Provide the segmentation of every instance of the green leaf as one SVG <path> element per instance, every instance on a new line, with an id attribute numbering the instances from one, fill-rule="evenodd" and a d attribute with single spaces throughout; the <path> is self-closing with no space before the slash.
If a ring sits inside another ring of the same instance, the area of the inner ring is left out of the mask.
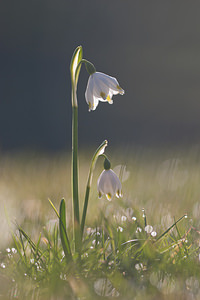
<path id="1" fill-rule="evenodd" d="M 54 205 L 50 199 L 48 199 L 49 202 L 56 214 L 58 218 L 60 218 L 59 214 L 57 210 Z"/>
<path id="2" fill-rule="evenodd" d="M 23 244 L 22 243 L 18 237 L 16 239 L 15 233 L 14 235 L 13 231 L 11 227 L 11 224 L 9 219 L 6 207 L 4 205 L 4 209 L 6 217 L 11 233 L 15 246 L 19 254 L 21 259 L 23 260 L 21 261 L 25 261 L 26 260 L 26 256 L 25 255 L 23 256 L 21 252 L 21 248 L 23 248 Z"/>
<path id="3" fill-rule="evenodd" d="M 18 229 L 19 231 L 24 237 L 28 242 L 34 252 L 34 253 L 41 254 L 41 251 L 32 240 L 20 226 L 18 226 Z"/>
<path id="4" fill-rule="evenodd" d="M 77 84 L 80 71 L 81 64 L 78 64 L 81 62 L 82 58 L 82 46 L 78 46 L 75 50 L 72 56 L 70 67 L 71 77 L 72 83 L 75 83 L 76 86 Z M 77 68 L 78 66 L 78 70 Z"/>
<path id="5" fill-rule="evenodd" d="M 159 240 L 165 236 L 175 225 L 176 227 L 176 223 L 177 225 L 182 219 L 187 218 L 187 215 L 184 215 L 176 221 L 163 233 L 159 236 L 155 242 L 159 241 Z"/>
<path id="6" fill-rule="evenodd" d="M 60 214 L 59 223 L 60 233 L 61 241 L 64 253 L 65 253 L 65 257 L 68 259 L 71 259 L 71 252 L 70 245 L 66 230 L 66 214 L 65 205 L 65 201 L 66 200 L 62 199 L 60 205 Z"/>
<path id="7" fill-rule="evenodd" d="M 38 245 L 36 245 L 24 230 L 19 226 L 18 227 L 18 231 L 19 229 L 20 237 L 22 234 L 27 241 L 31 247 L 31 249 L 36 260 L 40 260 L 41 263 L 45 270 L 46 269 L 47 269 L 46 263 L 44 259 L 43 261 L 44 252 L 45 254 L 46 250 L 43 252 L 39 249 L 40 236 L 37 244 Z M 22 242 L 23 248 L 25 258 L 26 260 L 25 250 L 23 242 Z M 21 241 L 22 241 L 22 237 L 21 236 Z"/>

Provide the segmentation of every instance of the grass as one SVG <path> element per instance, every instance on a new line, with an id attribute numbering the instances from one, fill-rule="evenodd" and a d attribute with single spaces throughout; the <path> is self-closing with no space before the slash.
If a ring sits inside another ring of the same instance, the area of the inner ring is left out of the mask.
<path id="1" fill-rule="evenodd" d="M 98 199 L 96 188 L 97 179 L 102 169 L 101 163 L 97 164 L 94 176 L 89 205 L 81 257 L 73 255 L 73 261 L 65 257 L 60 237 L 59 220 L 47 199 L 50 198 L 59 213 L 60 200 L 64 197 L 66 206 L 66 226 L 71 246 L 73 250 L 73 241 L 70 170 L 70 156 L 61 154 L 51 155 L 30 153 L 2 154 L 1 159 L 0 196 L 1 200 L 0 265 L 0 299 L 99 299 L 115 297 L 122 299 L 199 299 L 200 293 L 199 250 L 200 232 L 200 170 L 200 150 L 197 146 L 182 150 L 178 149 L 159 151 L 139 149 L 132 150 L 128 153 L 115 153 L 112 162 L 112 167 L 119 172 L 123 187 L 123 199 L 114 199 L 110 202 L 105 199 Z M 80 162 L 80 185 L 81 213 L 89 164 L 87 153 L 94 152 L 89 150 L 81 151 Z M 119 163 L 126 165 L 126 169 L 117 167 Z"/>

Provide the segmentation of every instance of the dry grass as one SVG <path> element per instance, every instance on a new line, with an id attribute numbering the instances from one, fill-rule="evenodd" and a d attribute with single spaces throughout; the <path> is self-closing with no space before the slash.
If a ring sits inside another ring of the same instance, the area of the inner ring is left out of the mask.
<path id="1" fill-rule="evenodd" d="M 126 164 L 126 174 L 128 178 L 123 183 L 123 197 L 121 200 L 113 199 L 112 203 L 104 199 L 98 199 L 96 188 L 97 179 L 102 169 L 102 162 L 98 163 L 94 176 L 88 213 L 87 220 L 88 225 L 98 222 L 99 213 L 103 211 L 107 215 L 120 207 L 125 209 L 130 208 L 138 210 L 145 208 L 149 223 L 155 226 L 167 226 L 173 221 L 173 217 L 177 218 L 186 213 L 192 218 L 196 225 L 199 225 L 200 207 L 199 201 L 200 197 L 200 152 L 197 146 L 186 151 L 172 150 L 156 152 L 152 150 L 143 150 L 139 149 L 125 156 L 120 152 L 111 157 L 112 167 L 121 164 Z M 5 206 L 9 219 L 13 222 L 16 220 L 18 224 L 35 223 L 36 226 L 42 226 L 50 220 L 56 218 L 48 202 L 49 197 L 58 208 L 61 197 L 66 198 L 67 208 L 68 222 L 70 222 L 72 209 L 71 208 L 70 155 L 66 155 L 62 153 L 53 155 L 29 153 L 16 153 L 14 154 L 1 154 L 0 161 L 0 215 L 1 219 L 0 246 L 5 247 L 10 238 L 8 225 L 5 214 Z M 88 172 L 89 161 L 87 153 L 92 151 L 82 151 L 80 157 L 80 199 L 82 203 L 84 197 L 85 185 Z M 36 230 L 32 227 L 33 232 Z"/>

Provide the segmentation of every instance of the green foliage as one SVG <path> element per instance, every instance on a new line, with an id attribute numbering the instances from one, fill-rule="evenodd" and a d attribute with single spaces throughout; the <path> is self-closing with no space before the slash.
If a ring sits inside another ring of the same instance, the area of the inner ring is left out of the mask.
<path id="1" fill-rule="evenodd" d="M 124 184 L 124 196 L 122 200 L 114 198 L 111 203 L 104 199 L 97 200 L 96 187 L 91 187 L 91 195 L 86 222 L 83 233 L 83 240 L 80 257 L 73 252 L 71 262 L 67 257 L 60 234 L 60 215 L 67 215 L 63 222 L 70 244 L 71 253 L 73 250 L 73 231 L 70 216 L 70 194 L 64 194 L 71 186 L 66 186 L 70 181 L 65 174 L 66 170 L 67 159 L 61 159 L 60 154 L 56 159 L 44 157 L 36 160 L 29 157 L 23 161 L 12 157 L 4 161 L 3 172 L 6 178 L 10 178 L 9 189 L 15 191 L 16 207 L 15 214 L 20 225 L 14 227 L 12 237 L 14 242 L 9 244 L 9 251 L 4 248 L 9 243 L 4 241 L 0 255 L 0 278 L 1 282 L 0 291 L 3 299 L 74 299 L 80 298 L 93 299 L 100 299 L 104 296 L 118 295 L 118 299 L 175 299 L 198 299 L 200 293 L 199 254 L 199 211 L 198 200 L 200 195 L 199 184 L 199 160 L 194 156 L 182 156 L 183 170 L 188 169 L 188 180 L 180 187 L 180 172 L 176 174 L 171 165 L 164 178 L 159 177 L 160 189 L 157 182 L 155 170 L 158 172 L 161 159 L 158 155 L 154 159 L 146 154 L 139 156 L 136 151 L 134 161 L 129 160 L 128 168 L 131 172 L 131 176 Z M 80 177 L 84 178 L 88 171 L 87 153 L 81 156 L 82 165 Z M 54 200 L 54 205 L 50 200 L 51 208 L 45 200 L 40 204 L 39 199 L 47 199 L 48 195 L 55 199 L 57 194 L 62 199 L 61 190 L 67 202 Z M 80 186 L 80 197 L 84 199 L 85 184 Z M 7 182 L 0 178 L 2 193 L 5 189 Z M 25 197 L 30 193 L 34 200 L 33 204 Z M 166 214 L 178 217 L 166 220 Z M 17 214 L 18 210 L 23 216 L 22 220 Z M 11 196 L 7 201 L 7 205 L 11 203 Z M 183 217 L 187 210 L 188 218 Z M 154 228 L 147 230 L 147 225 Z M 5 230 L 2 221 L 2 231 Z M 94 182 L 97 175 L 95 171 Z M 151 234 L 157 232 L 156 236 Z M 56 174 L 61 174 L 60 178 Z M 172 184 L 172 174 L 174 179 Z M 29 183 L 27 173 L 29 174 Z"/>
<path id="2" fill-rule="evenodd" d="M 52 299 L 63 298 L 75 299 L 79 298 L 96 299 L 100 297 L 108 297 L 117 296 L 121 299 L 131 299 L 136 296 L 140 299 L 144 297 L 148 299 L 163 299 L 165 293 L 173 298 L 177 292 L 180 297 L 187 293 L 187 285 L 197 285 L 200 279 L 197 262 L 198 258 L 198 247 L 194 242 L 199 234 L 184 215 L 157 236 L 152 235 L 152 227 L 148 224 L 146 214 L 135 211 L 133 219 L 129 213 L 122 215 L 113 215 L 108 218 L 102 213 L 97 226 L 92 228 L 86 228 L 83 235 L 83 241 L 80 258 L 76 253 L 72 254 L 67 234 L 66 221 L 65 202 L 62 198 L 60 205 L 60 215 L 57 210 L 58 222 L 48 229 L 44 227 L 36 242 L 19 226 L 17 233 L 13 235 L 13 249 L 17 249 L 4 254 L 6 268 L 4 273 L 12 280 L 8 292 L 10 299 L 14 299 L 13 292 L 14 288 L 17 297 L 26 299 L 33 297 L 37 299 L 48 299 L 51 295 Z M 180 290 L 180 285 L 185 285 L 185 290 Z M 198 288 L 195 293 L 199 292 Z"/>
<path id="3" fill-rule="evenodd" d="M 66 214 L 65 205 L 65 201 L 66 200 L 62 199 L 60 205 L 60 215 L 59 220 L 60 236 L 63 249 L 65 256 L 67 260 L 71 260 L 71 252 L 69 240 L 67 235 L 66 226 Z"/>
<path id="4" fill-rule="evenodd" d="M 75 50 L 72 56 L 71 62 L 70 65 L 71 78 L 73 85 L 74 83 L 76 87 L 77 85 L 79 76 L 81 65 L 80 63 L 82 59 L 82 52 L 83 54 L 82 47 L 80 46 L 78 46 Z"/>

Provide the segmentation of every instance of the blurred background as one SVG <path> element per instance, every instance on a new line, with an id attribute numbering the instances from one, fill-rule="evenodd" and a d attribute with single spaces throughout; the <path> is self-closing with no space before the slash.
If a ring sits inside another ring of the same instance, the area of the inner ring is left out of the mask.
<path id="1" fill-rule="evenodd" d="M 163 1 L 103 0 L 99 1 L 89 0 L 58 0 L 28 0 L 13 1 L 0 1 L 0 150 L 38 150 L 53 151 L 71 149 L 71 130 L 70 81 L 69 67 L 71 56 L 76 46 L 83 45 L 84 57 L 94 63 L 97 70 L 116 77 L 126 92 L 124 96 L 115 96 L 113 105 L 100 103 L 97 110 L 89 113 L 84 94 L 88 78 L 86 71 L 82 68 L 78 89 L 79 103 L 79 132 L 80 146 L 97 145 L 107 138 L 112 145 L 138 146 L 167 146 L 174 145 L 181 146 L 199 143 L 200 111 L 200 34 L 199 1 Z"/>
<path id="2" fill-rule="evenodd" d="M 72 231 L 71 183 L 70 179 L 71 117 L 71 88 L 69 67 L 72 54 L 77 45 L 82 45 L 84 57 L 94 63 L 97 70 L 117 78 L 125 92 L 123 96 L 117 95 L 113 97 L 113 105 L 101 102 L 95 111 L 89 113 L 85 98 L 88 75 L 83 65 L 80 75 L 78 89 L 79 111 L 80 178 L 80 212 L 82 213 L 84 195 L 90 159 L 95 150 L 106 138 L 109 142 L 106 152 L 112 163 L 112 167 L 119 174 L 123 187 L 123 198 L 109 202 L 104 197 L 98 201 L 97 181 L 102 169 L 102 159 L 98 162 L 94 174 L 86 225 L 95 228 L 103 216 L 124 215 L 128 211 L 133 211 L 133 216 L 143 214 L 144 207 L 148 221 L 159 234 L 173 224 L 174 220 L 187 213 L 192 225 L 200 231 L 200 45 L 200 0 L 175 0 L 14 0 L 0 0 L 0 218 L 1 222 L 0 241 L 0 249 L 6 249 L 12 242 L 11 229 L 15 232 L 18 223 L 36 242 L 45 225 L 49 231 L 58 220 L 48 201 L 49 197 L 58 209 L 62 197 L 66 199 L 68 229 Z M 5 271 L 1 264 L 4 260 L 3 251 L 0 251 L 0 297 L 2 288 L 7 287 L 2 280 Z"/>

